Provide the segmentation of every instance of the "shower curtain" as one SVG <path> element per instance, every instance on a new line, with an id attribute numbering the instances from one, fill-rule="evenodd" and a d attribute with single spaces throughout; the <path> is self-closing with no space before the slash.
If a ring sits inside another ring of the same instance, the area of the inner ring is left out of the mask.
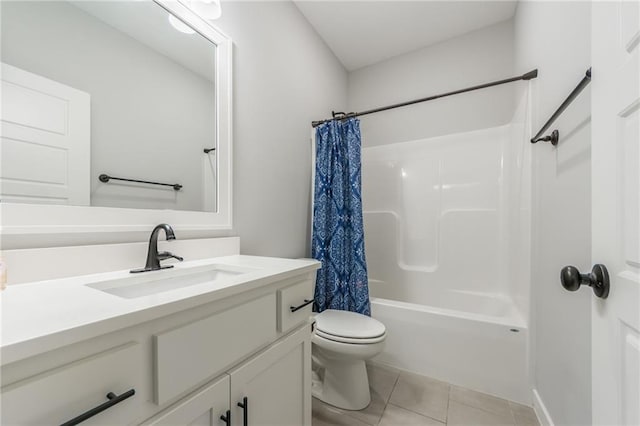
<path id="1" fill-rule="evenodd" d="M 358 118 L 331 121 L 317 127 L 315 135 L 315 163 L 313 213 L 312 256 L 323 264 L 317 274 L 315 290 L 315 311 L 320 312 L 326 309 L 347 310 L 370 316 L 370 308 L 364 238 L 361 192 L 361 137 Z"/>

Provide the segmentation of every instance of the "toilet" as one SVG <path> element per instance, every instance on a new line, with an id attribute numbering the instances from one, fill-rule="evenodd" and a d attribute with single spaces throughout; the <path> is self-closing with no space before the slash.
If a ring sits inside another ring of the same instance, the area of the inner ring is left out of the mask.
<path id="1" fill-rule="evenodd" d="M 349 410 L 360 410 L 368 406 L 371 400 L 369 385 L 365 361 L 379 354 L 384 347 L 386 336 L 386 328 L 381 322 L 367 316 L 352 312 L 328 309 L 315 316 L 315 328 L 312 339 L 313 378 L 312 395 L 320 400 L 337 407 Z"/>

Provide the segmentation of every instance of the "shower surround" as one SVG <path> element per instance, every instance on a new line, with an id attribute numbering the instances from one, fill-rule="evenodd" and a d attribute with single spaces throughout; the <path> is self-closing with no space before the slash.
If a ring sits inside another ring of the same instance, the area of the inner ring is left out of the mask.
<path id="1" fill-rule="evenodd" d="M 365 148 L 362 153 L 363 200 L 366 246 L 373 317 L 383 322 L 389 331 L 386 349 L 374 361 L 415 372 L 519 402 L 530 403 L 528 368 L 530 197 L 530 162 L 528 100 L 525 92 L 510 124 L 468 132 Z"/>

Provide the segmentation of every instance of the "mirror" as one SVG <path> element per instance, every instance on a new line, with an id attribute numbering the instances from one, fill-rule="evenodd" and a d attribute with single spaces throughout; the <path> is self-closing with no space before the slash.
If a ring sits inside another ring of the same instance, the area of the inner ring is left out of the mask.
<path id="1" fill-rule="evenodd" d="M 217 212 L 228 209 L 230 149 L 228 145 L 229 102 L 219 102 L 228 90 L 229 76 L 220 83 L 219 68 L 229 66 L 216 61 L 221 57 L 215 30 L 177 2 L 131 1 L 3 1 L 1 5 L 2 125 L 0 188 L 1 203 L 48 204 L 135 209 Z"/>

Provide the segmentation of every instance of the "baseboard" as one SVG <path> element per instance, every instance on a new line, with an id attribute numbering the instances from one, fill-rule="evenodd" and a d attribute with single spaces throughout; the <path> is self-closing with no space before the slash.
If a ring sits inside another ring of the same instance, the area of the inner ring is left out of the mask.
<path id="1" fill-rule="evenodd" d="M 536 415 L 541 426 L 554 426 L 554 423 L 548 411 L 537 390 L 533 388 L 533 405 L 534 411 Z"/>

